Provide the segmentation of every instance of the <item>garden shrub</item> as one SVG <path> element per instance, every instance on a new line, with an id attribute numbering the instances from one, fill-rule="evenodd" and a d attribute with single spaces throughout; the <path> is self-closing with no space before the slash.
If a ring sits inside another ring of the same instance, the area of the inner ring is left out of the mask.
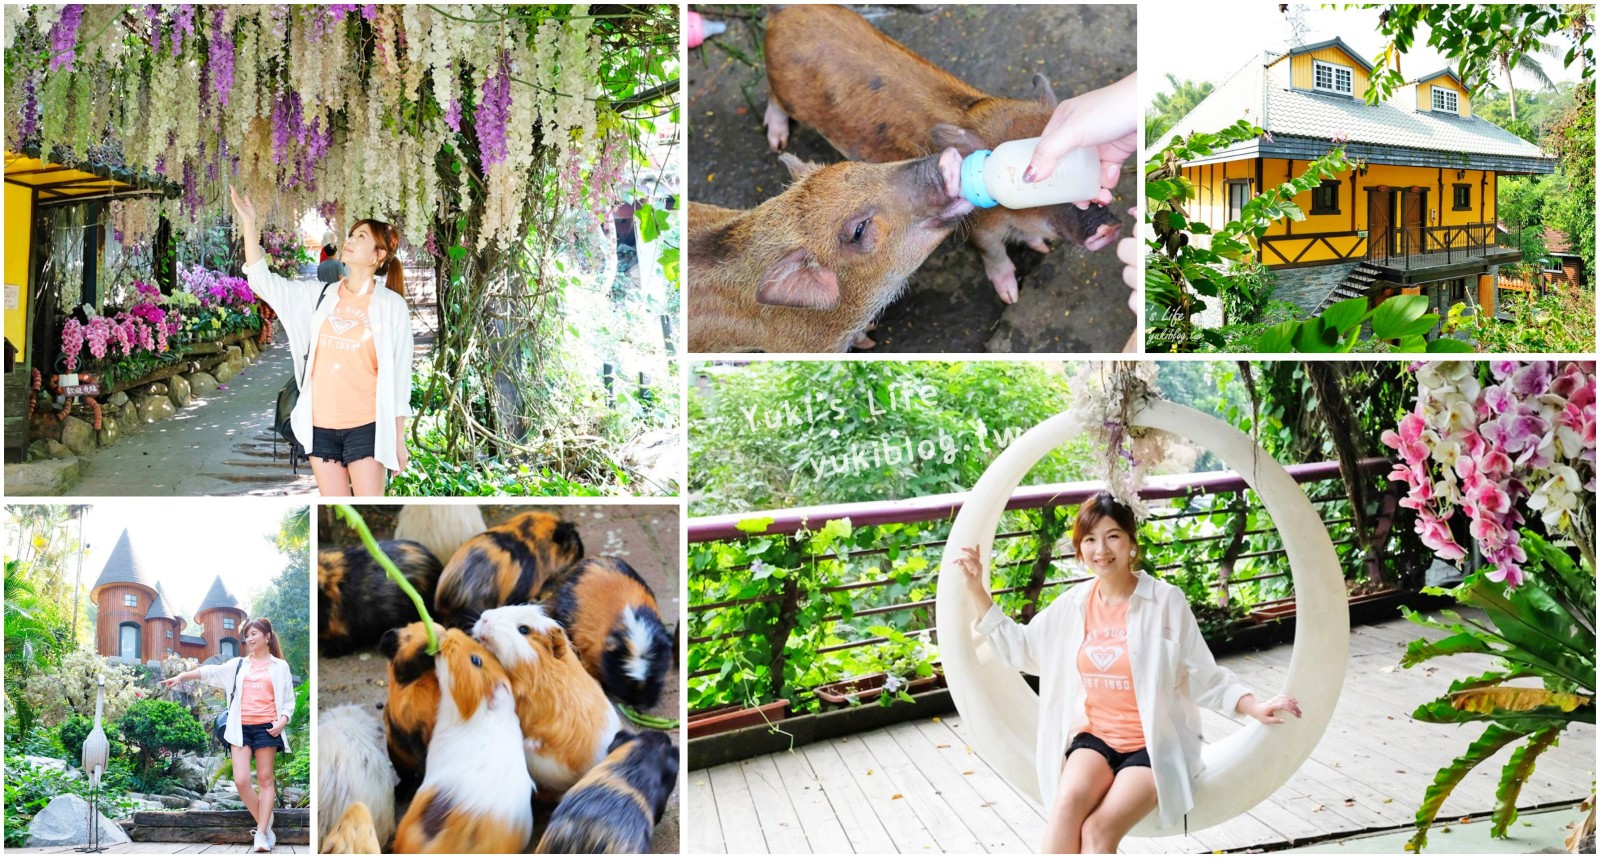
<path id="1" fill-rule="evenodd" d="M 208 732 L 185 707 L 176 703 L 158 700 L 140 700 L 134 704 L 122 718 L 119 725 L 125 739 L 130 745 L 138 748 L 138 776 L 148 781 L 155 761 L 181 751 L 203 752 L 208 746 Z"/>

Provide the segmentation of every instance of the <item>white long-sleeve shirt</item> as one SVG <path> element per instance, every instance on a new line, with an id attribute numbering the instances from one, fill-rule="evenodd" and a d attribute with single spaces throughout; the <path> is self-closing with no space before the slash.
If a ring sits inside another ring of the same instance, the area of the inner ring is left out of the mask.
<path id="1" fill-rule="evenodd" d="M 248 657 L 237 657 L 221 664 L 200 666 L 200 680 L 208 685 L 221 689 L 231 697 L 224 737 L 229 744 L 242 746 L 244 742 L 242 731 L 242 701 L 244 681 L 250 665 L 240 663 Z M 295 708 L 295 695 L 290 668 L 283 659 L 269 656 L 268 675 L 274 691 L 274 708 L 284 721 L 284 729 L 280 734 L 284 740 L 284 748 L 288 750 L 287 727 Z"/>
<path id="2" fill-rule="evenodd" d="M 1193 807 L 1192 778 L 1201 772 L 1202 729 L 1197 704 L 1227 714 L 1233 713 L 1239 699 L 1250 692 L 1232 672 L 1215 663 L 1181 588 L 1142 573 L 1128 602 L 1127 638 L 1135 695 L 1157 791 L 1158 812 L 1163 825 L 1172 825 Z M 1040 677 L 1040 722 L 1035 754 L 1040 793 L 1046 807 L 1052 806 L 1068 742 L 1087 725 L 1085 691 L 1075 662 L 1085 635 L 1086 601 L 1095 589 L 1087 582 L 1069 590 L 1025 625 L 1013 621 L 996 605 L 974 624 L 975 632 L 988 637 L 1002 663 Z"/>
<path id="3" fill-rule="evenodd" d="M 396 419 L 414 416 L 410 403 L 414 339 L 408 307 L 404 298 L 383 286 L 383 277 L 374 280 L 368 320 L 377 356 L 375 458 L 390 471 L 399 471 Z M 243 267 L 251 289 L 275 310 L 288 337 L 297 378 L 302 390 L 290 419 L 295 436 L 309 451 L 313 441 L 312 398 L 315 386 L 308 367 L 314 367 L 320 329 L 338 303 L 338 283 L 327 286 L 328 293 L 317 306 L 323 287 L 297 283 L 269 271 L 264 257 Z"/>

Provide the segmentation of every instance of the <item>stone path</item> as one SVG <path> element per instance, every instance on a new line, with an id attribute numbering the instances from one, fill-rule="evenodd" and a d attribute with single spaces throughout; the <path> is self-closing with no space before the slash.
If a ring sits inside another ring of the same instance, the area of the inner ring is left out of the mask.
<path id="1" fill-rule="evenodd" d="M 271 426 L 278 391 L 293 369 L 286 337 L 280 333 L 257 361 L 225 384 L 226 389 L 196 399 L 171 419 L 148 424 L 112 447 L 97 450 L 84 464 L 84 476 L 68 493 L 74 496 L 214 496 L 229 495 L 274 496 L 315 494 L 316 487 L 308 464 L 301 463 L 298 475 L 290 471 L 286 446 L 280 441 L 274 459 L 274 433 Z"/>

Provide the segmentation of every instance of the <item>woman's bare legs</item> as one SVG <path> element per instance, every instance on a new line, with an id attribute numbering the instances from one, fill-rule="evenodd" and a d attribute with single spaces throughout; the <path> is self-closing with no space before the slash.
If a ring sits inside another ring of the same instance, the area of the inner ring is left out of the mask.
<path id="1" fill-rule="evenodd" d="M 313 456 L 309 459 L 320 495 L 328 497 L 343 497 L 352 495 L 350 475 L 345 465 L 339 462 Z"/>
<path id="2" fill-rule="evenodd" d="M 1157 806 L 1157 795 L 1152 769 L 1141 766 L 1131 766 L 1118 772 L 1103 799 L 1081 824 L 1081 844 L 1083 853 L 1115 854 L 1121 840 L 1134 825 Z"/>
<path id="3" fill-rule="evenodd" d="M 276 750 L 272 748 L 257 748 L 255 752 L 258 801 L 257 806 L 253 813 L 258 821 L 258 828 L 264 836 L 272 827 L 272 816 L 275 806 L 276 795 L 275 784 L 275 762 Z"/>
<path id="4" fill-rule="evenodd" d="M 1080 835 L 1084 822 L 1102 801 L 1113 784 L 1113 774 L 1109 765 L 1102 755 L 1089 748 L 1079 748 L 1067 756 L 1063 766 L 1055 799 L 1049 814 L 1041 852 L 1051 854 L 1077 854 L 1083 851 Z"/>
<path id="5" fill-rule="evenodd" d="M 349 482 L 353 489 L 353 494 L 359 496 L 380 496 L 384 495 L 387 470 L 376 458 L 369 457 L 348 463 Z"/>
<path id="6" fill-rule="evenodd" d="M 241 801 L 256 821 L 257 830 L 261 830 L 261 817 L 258 812 L 259 798 L 257 792 L 251 785 L 250 768 L 251 750 L 248 746 L 230 745 L 233 768 L 234 782 Z"/>

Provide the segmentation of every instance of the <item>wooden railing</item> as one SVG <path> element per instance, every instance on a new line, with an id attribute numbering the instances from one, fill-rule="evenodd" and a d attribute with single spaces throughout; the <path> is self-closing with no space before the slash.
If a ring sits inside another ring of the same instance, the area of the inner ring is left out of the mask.
<path id="1" fill-rule="evenodd" d="M 793 536 L 802 531 L 816 533 L 832 521 L 848 519 L 853 529 L 887 525 L 950 521 L 966 502 L 967 494 L 958 493 L 894 501 L 842 504 L 690 519 L 687 530 L 691 557 L 696 544 Z M 757 595 L 697 603 L 691 590 L 689 647 L 734 639 L 766 637 L 771 640 L 770 678 L 776 695 L 784 682 L 784 653 L 805 605 L 797 575 L 771 576 L 772 588 Z M 1245 537 L 1277 533 L 1274 527 L 1245 528 L 1248 513 L 1262 509 L 1243 479 L 1233 471 L 1154 477 L 1140 494 L 1147 502 L 1213 496 L 1231 496 L 1236 500 L 1228 505 L 1229 526 L 1215 533 L 1175 540 L 1200 551 L 1208 544 L 1220 544 L 1221 551 L 1201 555 L 1198 565 L 1212 564 L 1231 573 L 1237 562 L 1284 556 L 1281 540 L 1275 547 L 1252 551 Z M 1060 573 L 1053 539 L 1042 538 L 1049 525 L 1039 530 L 1014 530 L 997 534 L 992 557 L 1009 556 L 999 547 L 1008 541 L 1034 539 L 1038 544 L 1033 555 L 995 564 L 997 569 L 1031 567 L 1024 582 L 992 590 L 995 596 L 1024 592 L 1031 598 L 1021 613 L 1031 617 L 1043 592 L 1087 579 Z M 932 629 L 933 597 L 898 602 L 879 598 L 884 588 L 907 580 L 885 574 L 811 590 L 813 598 L 837 605 L 836 594 L 846 594 L 853 618 L 923 610 L 930 614 L 925 631 Z M 1102 482 L 1078 482 L 1018 488 L 1006 505 L 1006 510 L 1044 510 L 1055 514 L 1044 519 L 1059 529 L 1068 511 L 1104 488 Z M 781 605 L 773 624 L 712 635 L 696 634 L 697 619 L 713 611 L 762 604 Z M 1371 495 L 1379 501 L 1365 553 L 1358 555 L 1370 581 L 1387 582 L 1383 559 L 1397 500 L 1392 490 Z M 1334 483 L 1327 491 L 1311 493 L 1318 510 L 1345 498 L 1337 461 L 1285 467 L 1299 485 Z M 1227 605 L 1229 591 L 1251 583 L 1284 578 L 1285 590 L 1292 595 L 1290 571 L 1283 569 L 1240 577 L 1220 574 L 1216 589 L 1220 604 Z M 928 552 L 927 569 L 910 580 L 917 585 L 935 581 L 946 541 L 938 538 L 896 548 L 895 553 Z M 1214 516 L 1223 510 L 1212 508 L 1155 513 L 1151 523 Z M 834 652 L 887 642 L 882 636 L 848 639 L 819 648 L 817 652 Z M 1373 480 L 1391 468 L 1390 459 L 1368 458 L 1356 466 L 1363 478 Z M 1355 545 L 1350 517 L 1324 515 L 1324 523 L 1347 532 L 1335 545 Z M 850 560 L 882 556 L 890 550 L 871 546 L 850 551 Z M 1198 564 L 1194 557 L 1181 562 L 1155 565 L 1157 575 Z M 738 526 L 752 519 L 771 519 L 761 534 L 752 534 Z M 837 622 L 845 617 L 840 610 L 827 610 L 812 623 Z M 691 679 L 720 673 L 720 665 L 690 671 Z M 755 562 L 719 570 L 734 574 L 751 569 Z M 871 603 L 855 609 L 858 600 Z"/>

